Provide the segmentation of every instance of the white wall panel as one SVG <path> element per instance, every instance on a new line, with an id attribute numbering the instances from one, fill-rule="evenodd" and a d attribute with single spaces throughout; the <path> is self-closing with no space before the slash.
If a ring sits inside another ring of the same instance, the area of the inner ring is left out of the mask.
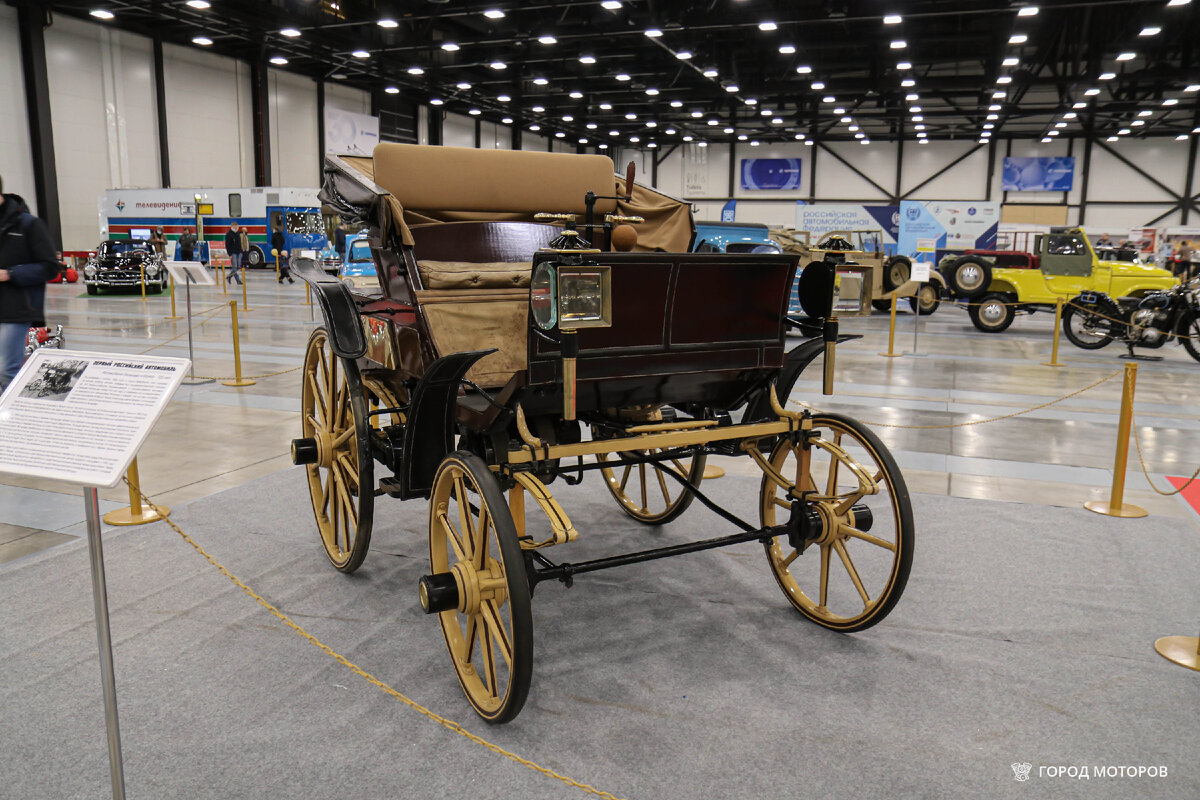
<path id="1" fill-rule="evenodd" d="M 250 79 L 249 67 L 241 62 L 192 48 L 164 45 L 164 76 L 170 148 L 172 184 L 179 187 L 250 186 L 254 181 Z"/>
<path id="2" fill-rule="evenodd" d="M 64 246 L 65 250 L 94 248 L 99 235 L 97 199 L 107 188 L 159 185 L 158 145 L 150 44 L 146 38 L 60 16 L 45 33 L 47 64 Z"/>
<path id="3" fill-rule="evenodd" d="M 0 174 L 3 178 L 4 191 L 21 195 L 36 213 L 36 203 L 33 167 L 29 136 L 16 10 L 8 5 L 0 5 L 0 70 L 6 77 L 0 84 Z"/>
<path id="4" fill-rule="evenodd" d="M 819 145 L 811 149 L 821 151 L 816 154 L 816 197 L 820 200 L 860 200 L 870 202 L 886 202 L 887 195 L 857 174 Z M 831 142 L 827 146 L 889 193 L 895 184 L 896 156 L 896 144 L 877 142 L 867 145 L 845 142 Z"/>
<path id="5" fill-rule="evenodd" d="M 512 134 L 510 126 L 486 121 L 481 123 L 481 148 L 486 149 L 511 149 Z"/>
<path id="6" fill-rule="evenodd" d="M 735 213 L 735 221 L 760 223 L 776 226 L 794 226 L 796 219 L 796 201 L 757 201 L 738 198 Z M 718 203 L 717 209 L 704 219 L 719 220 L 721 208 Z"/>
<path id="7" fill-rule="evenodd" d="M 682 197 L 682 159 L 680 155 L 682 148 L 678 148 L 659 164 L 658 171 L 658 183 L 655 188 L 668 195 L 675 197 Z"/>
<path id="8" fill-rule="evenodd" d="M 1154 201 L 1166 199 L 1163 190 L 1101 146 L 1096 144 L 1092 149 L 1089 200 L 1121 200 Z M 1125 139 L 1107 146 L 1177 193 L 1183 192 L 1187 159 L 1187 143 L 1166 138 L 1137 140 Z"/>
<path id="9" fill-rule="evenodd" d="M 473 117 L 446 112 L 443 121 L 443 144 L 447 146 L 453 146 L 475 148 L 475 121 Z"/>
<path id="10" fill-rule="evenodd" d="M 317 103 L 315 82 L 307 78 L 276 70 L 268 70 L 272 174 L 271 183 L 276 186 L 316 187 L 320 185 Z"/>
<path id="11" fill-rule="evenodd" d="M 334 108 L 360 114 L 370 114 L 370 95 L 365 91 L 342 85 L 332 81 L 325 81 L 325 103 L 327 108 Z"/>
<path id="12" fill-rule="evenodd" d="M 1090 232 L 1108 231 L 1114 235 L 1120 233 L 1123 237 L 1132 228 L 1147 226 L 1150 221 L 1160 216 L 1170 208 L 1170 202 L 1162 205 L 1141 205 L 1137 206 L 1115 205 L 1102 205 L 1090 204 L 1087 207 L 1084 227 Z M 1176 211 L 1154 224 L 1154 228 L 1181 224 L 1181 213 Z M 1191 219 L 1193 225 L 1195 218 L 1194 213 Z"/>
<path id="13" fill-rule="evenodd" d="M 523 131 L 521 139 L 521 149 L 529 151 L 538 151 L 545 152 L 548 146 L 546 138 L 537 134 L 527 131 Z"/>
<path id="14" fill-rule="evenodd" d="M 934 142 L 924 145 L 910 141 L 905 141 L 903 155 L 902 194 L 908 193 L 959 157 L 966 157 L 961 161 L 904 199 L 914 200 L 978 200 L 985 196 L 987 182 L 988 146 L 972 141 L 966 142 Z"/>

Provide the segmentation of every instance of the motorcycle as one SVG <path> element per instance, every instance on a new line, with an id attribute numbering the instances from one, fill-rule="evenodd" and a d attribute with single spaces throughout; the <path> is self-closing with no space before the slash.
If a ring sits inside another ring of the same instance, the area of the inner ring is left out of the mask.
<path id="1" fill-rule="evenodd" d="M 1063 333 L 1076 346 L 1087 350 L 1099 349 L 1114 341 L 1124 342 L 1131 357 L 1147 358 L 1133 355 L 1133 347 L 1159 348 L 1173 339 L 1177 340 L 1195 360 L 1200 361 L 1200 279 L 1194 279 L 1166 290 L 1151 292 L 1142 297 L 1114 299 L 1101 292 L 1084 292 L 1070 302 L 1064 310 L 1062 321 Z"/>
<path id="2" fill-rule="evenodd" d="M 61 349 L 64 345 L 64 327 L 60 324 L 53 329 L 49 327 L 33 327 L 29 329 L 26 340 L 25 353 L 26 359 L 37 349 L 49 347 Z"/>

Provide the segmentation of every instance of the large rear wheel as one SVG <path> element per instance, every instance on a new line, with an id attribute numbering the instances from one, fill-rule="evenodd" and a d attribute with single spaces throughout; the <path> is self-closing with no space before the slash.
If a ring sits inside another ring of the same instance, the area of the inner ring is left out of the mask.
<path id="1" fill-rule="evenodd" d="M 1184 346 L 1187 351 L 1195 360 L 1200 361 L 1200 315 L 1193 311 L 1188 313 L 1178 330 Z"/>
<path id="2" fill-rule="evenodd" d="M 643 463 L 601 468 L 605 484 L 624 512 L 634 519 L 645 524 L 659 525 L 669 523 L 685 512 L 694 499 L 694 494 L 675 479 L 665 474 L 669 471 L 698 486 L 703 477 L 707 456 L 703 454 L 670 459 L 654 464 Z M 660 448 L 614 454 L 618 457 L 634 455 L 653 455 L 663 452 Z M 602 454 L 596 457 L 603 464 L 609 457 Z"/>
<path id="3" fill-rule="evenodd" d="M 1113 322 L 1105 319 L 1092 304 L 1084 304 L 1077 298 L 1065 306 L 1062 315 L 1062 330 L 1067 339 L 1077 347 L 1088 350 L 1102 349 L 1114 340 L 1111 333 Z"/>
<path id="4" fill-rule="evenodd" d="M 763 527 L 787 524 L 792 517 L 792 503 L 802 503 L 810 538 L 800 542 L 783 534 L 764 543 L 771 571 L 788 600 L 803 616 L 827 628 L 845 632 L 859 631 L 878 623 L 892 610 L 904 590 L 910 570 L 914 544 L 914 528 L 910 498 L 899 468 L 882 442 L 860 422 L 839 415 L 823 414 L 812 417 L 813 432 L 821 435 L 820 441 L 806 450 L 782 437 L 773 450 L 769 461 L 777 473 L 791 482 L 796 494 L 809 493 L 799 500 L 765 474 L 760 491 L 760 517 Z"/>
<path id="5" fill-rule="evenodd" d="M 488 722 L 501 723 L 515 718 L 525 703 L 531 682 L 533 641 L 530 594 L 524 558 L 513 519 L 494 476 L 479 457 L 459 450 L 444 458 L 436 474 L 430 501 L 429 538 L 432 575 L 422 582 L 422 605 L 433 611 L 430 586 L 453 587 L 454 607 L 439 611 L 439 619 L 460 685 L 476 712 Z"/>
<path id="6" fill-rule="evenodd" d="M 314 458 L 305 466 L 311 499 L 323 547 L 329 560 L 340 571 L 350 574 L 360 566 L 369 547 L 373 521 L 374 489 L 374 464 L 370 449 L 366 396 L 356 362 L 333 355 L 325 328 L 317 328 L 310 337 L 304 361 L 301 407 L 303 437 L 316 445 Z"/>

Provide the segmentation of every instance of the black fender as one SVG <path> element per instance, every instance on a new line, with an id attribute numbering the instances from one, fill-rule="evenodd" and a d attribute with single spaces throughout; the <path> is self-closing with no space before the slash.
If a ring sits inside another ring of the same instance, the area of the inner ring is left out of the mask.
<path id="1" fill-rule="evenodd" d="M 343 358 L 358 359 L 365 355 L 367 346 L 358 309 L 347 286 L 335 277 L 329 275 L 319 267 L 314 259 L 301 257 L 293 260 L 292 265 L 293 272 L 310 286 L 318 302 L 329 338 L 331 348 L 335 355 Z"/>
<path id="2" fill-rule="evenodd" d="M 788 397 L 802 372 L 819 356 L 823 353 L 825 343 L 822 338 L 818 337 L 801 343 L 786 354 L 784 363 L 775 381 L 777 397 L 781 403 L 786 405 Z M 752 422 L 773 419 L 775 415 L 770 406 L 769 386 L 755 393 L 749 402 L 742 422 Z M 839 335 L 836 341 L 841 342 L 861 338 L 857 335 Z"/>
<path id="3" fill-rule="evenodd" d="M 456 403 L 462 380 L 470 368 L 480 359 L 497 351 L 489 349 L 450 354 L 437 359 L 425 371 L 412 394 L 408 409 L 404 433 L 400 475 L 402 498 L 428 497 L 437 470 L 442 461 L 454 448 L 453 439 L 456 429 Z"/>

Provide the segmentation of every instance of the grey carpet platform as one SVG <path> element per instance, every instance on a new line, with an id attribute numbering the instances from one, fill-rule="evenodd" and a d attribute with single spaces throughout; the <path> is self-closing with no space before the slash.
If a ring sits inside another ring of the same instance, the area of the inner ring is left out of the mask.
<path id="1" fill-rule="evenodd" d="M 530 700 L 515 723 L 497 728 L 478 721 L 460 694 L 438 625 L 417 608 L 416 581 L 426 568 L 426 504 L 381 499 L 372 551 L 360 572 L 346 577 L 331 569 L 319 548 L 301 474 L 292 469 L 176 510 L 174 519 L 228 568 L 335 649 L 415 700 L 533 761 L 626 798 L 1200 797 L 1200 674 L 1169 664 L 1151 649 L 1160 634 L 1196 634 L 1200 624 L 1200 537 L 1190 523 L 1160 519 L 1112 520 L 1088 512 L 916 495 L 917 549 L 908 590 L 891 617 L 865 633 L 841 636 L 804 621 L 785 603 L 756 544 L 582 576 L 571 590 L 544 584 L 534 598 L 535 668 Z M 129 798 L 584 798 L 584 793 L 517 765 L 430 722 L 370 685 L 287 629 L 212 568 L 163 524 L 104 535 Z M 7 798 L 103 798 L 108 794 L 108 772 L 86 546 L 82 540 L 0 567 L 0 796 Z M 663 530 L 643 528 L 620 513 L 594 474 L 582 488 L 553 487 L 584 536 L 552 555 L 572 560 L 730 531 L 700 504 Z M 1038 776 L 1044 765 L 1166 766 L 1169 777 L 1067 779 Z M 758 481 L 731 476 L 705 485 L 752 517 Z M 1033 763 L 1030 782 L 1015 782 L 1012 762 Z"/>

